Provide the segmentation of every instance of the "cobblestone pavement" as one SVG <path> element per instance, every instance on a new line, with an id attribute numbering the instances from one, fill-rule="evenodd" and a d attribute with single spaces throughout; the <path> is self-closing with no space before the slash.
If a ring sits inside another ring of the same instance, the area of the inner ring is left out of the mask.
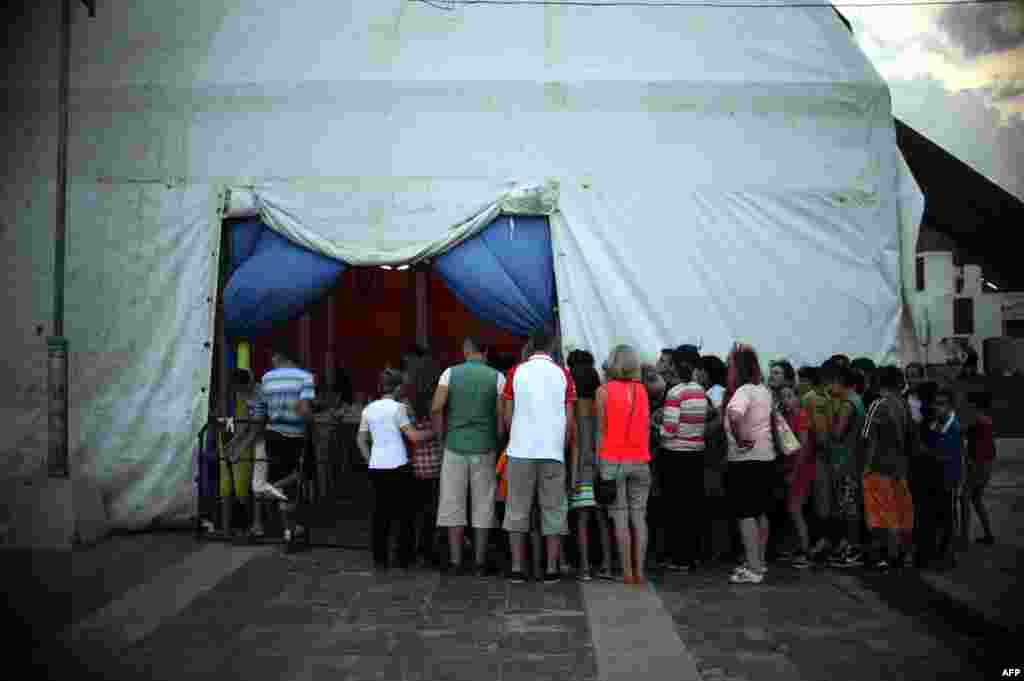
<path id="1" fill-rule="evenodd" d="M 577 583 L 509 585 L 502 578 L 443 577 L 435 572 L 415 571 L 406 576 L 372 574 L 367 553 L 325 550 L 288 557 L 276 554 L 253 560 L 118 657 L 94 655 L 88 665 L 94 676 L 124 679 L 302 679 L 417 681 L 468 680 L 541 681 L 547 679 L 590 681 L 598 677 L 587 620 Z"/>
<path id="2" fill-rule="evenodd" d="M 966 614 L 951 611 L 940 595 L 929 589 L 915 572 L 871 577 L 825 570 L 804 571 L 774 566 L 761 585 L 733 585 L 728 582 L 729 569 L 723 566 L 691 575 L 668 574 L 656 582 L 658 592 L 677 625 L 678 634 L 694 656 L 704 681 L 838 681 L 906 679 L 988 679 L 994 665 L 1005 664 L 1009 637 Z"/>
<path id="3" fill-rule="evenodd" d="M 578 584 L 510 586 L 499 576 L 444 578 L 434 572 L 417 571 L 406 577 L 373 575 L 368 552 L 324 548 L 290 557 L 276 552 L 255 558 L 161 623 L 152 634 L 125 650 L 116 650 L 100 639 L 73 651 L 62 650 L 49 639 L 58 626 L 78 621 L 197 555 L 204 545 L 187 533 L 157 533 L 115 537 L 70 557 L 52 552 L 4 552 L 8 615 L 16 615 L 7 631 L 26 640 L 8 639 L 11 651 L 34 650 L 34 661 L 51 669 L 50 678 L 155 679 L 333 679 L 435 680 L 597 679 L 599 672 L 584 600 Z M 798 571 L 774 565 L 764 585 L 728 585 L 728 567 L 711 567 L 695 575 L 670 574 L 654 578 L 654 586 L 705 681 L 992 679 L 994 666 L 1024 666 L 1013 633 L 1021 627 L 1024 489 L 1024 456 L 1002 450 L 989 496 L 998 544 L 993 547 L 970 546 L 950 572 L 873 576 L 862 572 Z"/>

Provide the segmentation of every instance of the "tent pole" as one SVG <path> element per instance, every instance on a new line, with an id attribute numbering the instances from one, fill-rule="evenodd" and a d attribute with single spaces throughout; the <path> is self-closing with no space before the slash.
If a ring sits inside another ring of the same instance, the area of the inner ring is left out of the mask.
<path id="1" fill-rule="evenodd" d="M 216 358 L 218 371 L 217 394 L 217 408 L 220 416 L 229 416 L 229 395 L 231 387 L 231 373 L 228 366 L 230 355 L 228 342 L 224 326 L 223 295 L 228 279 L 232 258 L 231 249 L 230 226 L 226 224 L 221 217 L 222 240 L 220 252 L 218 282 L 218 318 L 215 325 L 216 337 Z"/>
<path id="2" fill-rule="evenodd" d="M 328 392 L 334 392 L 337 387 L 334 380 L 335 378 L 336 359 L 335 354 L 335 324 L 336 322 L 335 299 L 337 288 L 337 283 L 331 289 L 326 300 L 326 319 L 327 323 L 326 342 L 326 354 L 324 358 L 324 373 L 323 382 Z"/>
<path id="3" fill-rule="evenodd" d="M 54 478 L 70 478 L 68 430 L 68 343 L 64 335 L 64 302 L 66 247 L 67 155 L 69 120 L 68 108 L 70 68 L 71 10 L 72 0 L 61 0 L 61 32 L 58 119 L 59 124 L 58 139 L 56 219 L 55 232 L 53 316 L 53 334 L 47 341 L 48 357 L 48 475 Z"/>
<path id="4" fill-rule="evenodd" d="M 429 270 L 416 268 L 414 272 L 416 311 L 416 341 L 419 346 L 425 348 L 429 346 L 429 301 L 428 297 L 429 279 Z"/>
<path id="5" fill-rule="evenodd" d="M 299 325 L 300 343 L 300 360 L 303 368 L 312 372 L 315 370 L 313 364 L 311 341 L 312 333 L 311 328 L 312 314 L 307 310 L 300 319 Z"/>

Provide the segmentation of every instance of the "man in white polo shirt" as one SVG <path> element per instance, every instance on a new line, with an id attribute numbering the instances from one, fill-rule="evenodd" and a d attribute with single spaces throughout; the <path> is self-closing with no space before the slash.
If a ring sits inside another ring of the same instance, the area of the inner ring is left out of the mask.
<path id="1" fill-rule="evenodd" d="M 535 499 L 540 506 L 543 534 L 546 540 L 547 566 L 545 581 L 551 583 L 558 582 L 562 527 L 565 522 L 566 500 L 564 454 L 569 435 L 575 426 L 574 405 L 576 398 L 575 387 L 569 372 L 555 363 L 552 357 L 557 338 L 550 329 L 538 329 L 531 334 L 530 342 L 534 352 L 527 360 L 510 371 L 502 393 L 504 405 L 504 424 L 511 425 L 507 471 L 508 489 L 504 527 L 509 532 L 512 557 L 511 583 L 524 583 L 526 534 L 529 530 L 530 512 Z"/>

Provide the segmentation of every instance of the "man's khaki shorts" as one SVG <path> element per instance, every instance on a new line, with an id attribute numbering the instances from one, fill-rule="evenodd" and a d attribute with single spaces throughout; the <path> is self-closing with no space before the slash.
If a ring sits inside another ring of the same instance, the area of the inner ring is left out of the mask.
<path id="1" fill-rule="evenodd" d="M 547 459 L 523 459 L 509 456 L 507 469 L 508 489 L 504 529 L 511 532 L 529 532 L 531 511 L 534 504 L 538 504 L 541 512 L 541 533 L 545 536 L 561 535 L 567 523 L 567 499 L 565 487 L 566 471 L 563 462 Z"/>
<path id="2" fill-rule="evenodd" d="M 497 484 L 496 471 L 496 457 L 495 453 L 465 455 L 445 450 L 442 463 L 440 481 L 440 497 L 437 523 L 439 527 L 463 527 L 467 525 L 467 494 L 472 505 L 472 528 L 487 529 L 495 527 L 495 497 Z"/>

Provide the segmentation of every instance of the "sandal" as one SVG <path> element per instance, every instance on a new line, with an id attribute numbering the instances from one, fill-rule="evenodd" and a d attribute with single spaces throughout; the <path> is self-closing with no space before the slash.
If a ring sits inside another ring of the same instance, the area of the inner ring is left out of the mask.
<path id="1" fill-rule="evenodd" d="M 611 569 L 604 568 L 598 571 L 596 575 L 598 579 L 609 581 L 614 581 L 615 579 L 614 575 Z"/>

